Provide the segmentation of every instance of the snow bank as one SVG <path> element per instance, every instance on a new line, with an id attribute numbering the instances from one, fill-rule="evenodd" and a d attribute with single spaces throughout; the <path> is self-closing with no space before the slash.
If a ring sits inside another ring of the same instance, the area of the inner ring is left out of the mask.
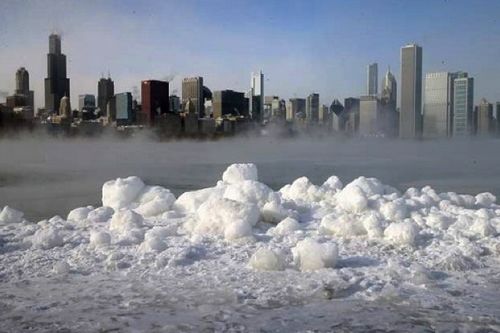
<path id="1" fill-rule="evenodd" d="M 143 182 L 140 178 L 133 176 L 125 178 L 118 178 L 115 180 L 111 180 L 105 183 L 102 188 L 102 200 L 103 206 L 108 206 L 116 210 L 127 207 L 134 201 L 145 186 Z"/>

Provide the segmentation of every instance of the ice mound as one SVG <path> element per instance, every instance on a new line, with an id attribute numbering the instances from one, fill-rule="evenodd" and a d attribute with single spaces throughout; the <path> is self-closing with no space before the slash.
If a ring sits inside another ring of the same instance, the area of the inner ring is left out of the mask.
<path id="1" fill-rule="evenodd" d="M 90 245 L 96 247 L 100 247 L 109 245 L 111 241 L 111 237 L 110 234 L 104 231 L 92 231 L 90 234 Z"/>
<path id="2" fill-rule="evenodd" d="M 385 229 L 384 234 L 385 238 L 391 242 L 395 244 L 402 245 L 414 245 L 415 243 L 416 237 L 418 233 L 418 229 L 416 225 L 408 220 L 404 222 L 400 222 L 392 223 Z"/>
<path id="3" fill-rule="evenodd" d="M 3 224 L 17 223 L 22 222 L 23 216 L 24 215 L 22 212 L 12 208 L 8 206 L 5 206 L 0 213 L 0 225 Z"/>
<path id="4" fill-rule="evenodd" d="M 253 269 L 265 271 L 282 270 L 284 269 L 284 260 L 281 255 L 269 249 L 264 248 L 260 248 L 254 253 L 250 259 L 249 264 Z"/>
<path id="5" fill-rule="evenodd" d="M 321 222 L 320 227 L 322 231 L 334 235 L 347 238 L 366 234 L 366 230 L 363 225 L 362 221 L 356 216 L 351 214 L 344 214 L 339 216 L 335 213 L 324 216 Z"/>
<path id="6" fill-rule="evenodd" d="M 127 209 L 123 209 L 116 212 L 114 214 L 109 225 L 109 230 L 118 237 L 119 240 L 122 241 L 134 243 L 138 243 L 143 240 L 144 232 L 142 228 L 143 226 L 143 217 L 139 214 L 131 210 Z"/>
<path id="7" fill-rule="evenodd" d="M 92 206 L 88 206 L 86 207 L 82 207 L 74 209 L 70 211 L 67 217 L 68 222 L 69 221 L 80 221 L 86 219 L 91 211 L 95 210 Z"/>
<path id="8" fill-rule="evenodd" d="M 222 176 L 223 183 L 231 184 L 235 184 L 246 180 L 257 181 L 258 179 L 258 174 L 257 167 L 251 163 L 245 164 L 233 164 L 228 167 L 224 172 Z"/>
<path id="9" fill-rule="evenodd" d="M 312 271 L 324 268 L 332 268 L 336 265 L 338 254 L 338 249 L 336 243 L 332 242 L 324 243 L 320 243 L 315 240 L 307 237 L 306 239 L 299 241 L 292 251 L 294 262 L 301 271 Z"/>
<path id="10" fill-rule="evenodd" d="M 296 219 L 289 217 L 287 217 L 277 224 L 276 227 L 269 229 L 268 233 L 272 235 L 279 236 L 285 236 L 290 234 L 296 231 L 301 229 L 301 227 L 299 223 Z"/>
<path id="11" fill-rule="evenodd" d="M 252 203 L 245 204 L 237 201 L 223 198 L 209 200 L 202 204 L 197 211 L 195 217 L 189 221 L 185 223 L 185 228 L 192 233 L 202 235 L 218 235 L 223 236 L 228 240 L 233 240 L 245 237 L 252 236 L 252 228 L 258 222 L 260 214 L 257 206 Z"/>
<path id="12" fill-rule="evenodd" d="M 119 178 L 115 180 L 111 180 L 105 183 L 102 188 L 102 200 L 103 206 L 108 206 L 116 210 L 127 207 L 134 201 L 145 186 L 143 182 L 140 178 L 133 176 L 125 178 Z"/>
<path id="13" fill-rule="evenodd" d="M 41 249 L 46 250 L 61 246 L 64 244 L 63 238 L 59 233 L 58 229 L 51 227 L 45 227 L 47 228 L 42 228 L 35 232 L 35 233 L 31 238 L 32 246 L 37 249 Z"/>
<path id="14" fill-rule="evenodd" d="M 217 187 L 208 188 L 195 191 L 186 192 L 179 196 L 179 198 L 174 202 L 173 208 L 179 211 L 186 213 L 195 213 L 201 205 L 203 203 L 209 200 L 214 199 L 219 199 L 223 197 L 225 190 L 226 186 L 215 186 Z"/>
<path id="15" fill-rule="evenodd" d="M 348 185 L 341 191 L 336 195 L 337 202 L 340 207 L 347 211 L 354 212 L 360 212 L 367 208 L 368 204 L 368 199 L 365 192 L 362 188 L 356 185 L 352 185 L 353 183 Z"/>

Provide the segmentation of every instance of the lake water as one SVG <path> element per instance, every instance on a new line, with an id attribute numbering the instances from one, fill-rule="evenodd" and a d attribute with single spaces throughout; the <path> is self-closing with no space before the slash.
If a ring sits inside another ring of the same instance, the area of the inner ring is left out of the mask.
<path id="1" fill-rule="evenodd" d="M 429 184 L 438 191 L 450 191 L 473 194 L 485 191 L 500 195 L 500 140 L 487 140 L 424 142 L 406 142 L 375 140 L 354 140 L 346 141 L 333 138 L 313 139 L 290 139 L 254 138 L 214 141 L 153 142 L 137 139 L 123 140 L 81 140 L 30 138 L 29 139 L 0 142 L 0 205 L 10 205 L 25 212 L 28 218 L 37 220 L 58 214 L 64 216 L 73 208 L 90 204 L 99 206 L 101 185 L 107 180 L 136 174 L 149 184 L 161 185 L 170 189 L 177 195 L 187 191 L 213 185 L 221 178 L 221 174 L 228 164 L 239 162 L 255 162 L 258 166 L 260 179 L 275 190 L 301 176 L 306 176 L 314 183 L 321 183 L 331 175 L 338 175 L 344 184 L 361 175 L 379 178 L 385 183 L 403 190 L 411 186 L 421 187 Z"/>

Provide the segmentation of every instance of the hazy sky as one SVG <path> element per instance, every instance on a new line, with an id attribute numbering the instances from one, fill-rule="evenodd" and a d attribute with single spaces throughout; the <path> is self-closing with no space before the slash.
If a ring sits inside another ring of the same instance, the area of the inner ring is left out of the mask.
<path id="1" fill-rule="evenodd" d="M 245 91 L 249 88 L 250 72 L 262 69 L 266 77 L 266 95 L 278 95 L 284 98 L 305 96 L 313 91 L 319 92 L 322 103 L 329 104 L 334 99 L 365 94 L 366 64 L 378 61 L 380 81 L 389 65 L 399 81 L 400 46 L 414 41 L 423 46 L 424 72 L 464 70 L 475 77 L 476 102 L 483 96 L 492 102 L 500 100 L 500 0 L 432 1 L 356 1 L 311 0 L 305 1 L 238 0 L 112 1 L 42 1 L 0 0 L 0 91 L 13 92 L 15 72 L 18 67 L 25 66 L 30 74 L 31 88 L 35 90 L 36 107 L 43 107 L 43 80 L 46 75 L 46 54 L 48 50 L 48 35 L 52 32 L 61 32 L 63 51 L 68 57 L 68 74 L 71 80 L 71 99 L 73 107 L 77 107 L 77 95 L 85 93 L 96 94 L 98 78 L 109 71 L 115 82 L 115 92 L 130 91 L 144 79 L 160 79 L 175 75 L 171 91 L 179 90 L 182 78 L 191 75 L 202 75 L 211 90 L 230 89 Z"/>

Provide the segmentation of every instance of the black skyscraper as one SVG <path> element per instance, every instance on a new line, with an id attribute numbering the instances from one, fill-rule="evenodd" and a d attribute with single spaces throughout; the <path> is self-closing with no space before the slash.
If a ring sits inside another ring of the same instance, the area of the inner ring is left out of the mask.
<path id="1" fill-rule="evenodd" d="M 114 95 L 114 83 L 112 79 L 108 77 L 107 79 L 105 78 L 101 78 L 98 83 L 98 94 L 97 105 L 100 110 L 102 116 L 103 115 L 107 115 L 107 105 L 110 100 Z"/>
<path id="2" fill-rule="evenodd" d="M 61 39 L 59 35 L 55 34 L 51 34 L 49 37 L 49 52 L 47 55 L 47 77 L 45 80 L 45 107 L 48 112 L 58 113 L 60 102 L 62 97 L 66 96 L 70 97 L 70 83 L 66 73 L 66 56 L 61 53 Z"/>

